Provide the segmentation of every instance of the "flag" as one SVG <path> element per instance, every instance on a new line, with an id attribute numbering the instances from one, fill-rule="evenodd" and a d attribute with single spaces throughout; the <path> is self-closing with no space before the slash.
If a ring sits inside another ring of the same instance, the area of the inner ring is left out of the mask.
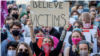
<path id="1" fill-rule="evenodd" d="M 1 15 L 1 27 L 3 27 L 5 18 L 7 17 L 8 13 L 7 6 L 7 2 L 5 1 L 1 1 L 1 7 L 0 11 Z"/>

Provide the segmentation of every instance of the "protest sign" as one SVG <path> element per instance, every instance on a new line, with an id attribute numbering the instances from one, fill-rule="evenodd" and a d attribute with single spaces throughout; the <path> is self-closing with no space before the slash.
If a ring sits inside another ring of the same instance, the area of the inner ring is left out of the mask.
<path id="1" fill-rule="evenodd" d="M 68 27 L 68 23 L 69 13 L 69 2 L 43 2 L 37 1 L 39 2 L 35 1 L 31 1 L 30 4 L 30 9 L 31 7 L 30 12 L 30 18 L 32 22 L 32 25 L 35 26 L 45 26 L 58 27 Z"/>

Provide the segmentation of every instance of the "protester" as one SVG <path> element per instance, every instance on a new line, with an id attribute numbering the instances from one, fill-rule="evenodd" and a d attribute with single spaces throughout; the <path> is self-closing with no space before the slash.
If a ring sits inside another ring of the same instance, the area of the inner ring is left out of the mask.
<path id="1" fill-rule="evenodd" d="M 6 37 L 11 37 L 10 29 L 10 25 L 11 25 L 14 20 L 15 22 L 15 18 L 11 17 L 7 17 L 5 20 L 4 24 L 5 23 L 6 24 L 2 27 L 5 28 L 6 28 L 7 34 L 8 36 Z"/>
<path id="2" fill-rule="evenodd" d="M 1 56 L 4 56 L 7 51 L 7 47 L 6 49 L 7 46 L 7 43 L 10 41 L 15 41 L 20 42 L 24 41 L 24 38 L 19 36 L 21 35 L 19 34 L 21 29 L 21 25 L 19 21 L 13 21 L 13 22 L 10 26 L 10 31 L 12 35 L 12 36 L 9 37 L 1 43 Z"/>
<path id="3" fill-rule="evenodd" d="M 27 43 L 23 42 L 22 42 L 18 44 L 16 51 L 16 56 L 33 56 L 32 53 L 32 51 L 30 47 Z"/>
<path id="4" fill-rule="evenodd" d="M 66 48 L 64 54 L 64 56 L 76 56 L 75 52 L 75 48 L 77 48 L 77 44 L 82 40 L 82 33 L 80 31 L 76 30 L 72 32 L 71 37 L 72 35 L 71 39 L 73 43 L 73 45 L 69 47 Z"/>
<path id="5" fill-rule="evenodd" d="M 30 5 L 28 5 L 26 9 L 27 14 L 30 16 Z"/>
<path id="6" fill-rule="evenodd" d="M 79 13 L 77 11 L 73 11 L 71 14 L 70 20 L 69 18 L 70 24 L 74 25 L 73 24 L 74 22 L 79 19 Z"/>
<path id="7" fill-rule="evenodd" d="M 96 10 L 90 10 L 90 14 L 95 16 L 93 17 L 96 17 Z"/>
<path id="8" fill-rule="evenodd" d="M 47 35 L 43 38 L 42 45 L 43 50 L 40 49 L 37 45 L 34 32 L 33 29 L 33 27 L 31 25 L 31 21 L 29 19 L 28 24 L 29 28 L 30 26 L 30 32 L 31 42 L 32 40 L 34 50 L 37 56 L 40 56 L 38 55 L 43 56 L 49 56 L 47 55 L 52 56 L 58 56 L 62 47 L 63 41 L 65 37 L 66 33 L 66 30 L 64 30 L 62 36 L 61 34 L 60 40 L 57 46 L 54 50 L 51 51 L 51 49 L 54 45 L 54 43 L 52 39 L 49 35 Z M 33 36 L 33 34 L 34 34 L 34 35 Z"/>
<path id="9" fill-rule="evenodd" d="M 91 18 L 89 13 L 88 12 L 84 12 L 83 14 L 82 12 L 81 18 L 82 16 L 83 28 L 84 29 L 93 29 L 93 25 L 91 25 Z"/>
<path id="10" fill-rule="evenodd" d="M 78 20 L 79 16 L 79 13 L 77 11 L 73 11 L 71 14 L 71 17 L 76 20 Z"/>
<path id="11" fill-rule="evenodd" d="M 13 17 L 17 20 L 19 20 L 18 8 L 12 8 L 10 13 L 10 17 Z"/>
<path id="12" fill-rule="evenodd" d="M 24 23 L 24 27 L 27 23 L 27 19 L 28 21 L 29 17 L 27 13 L 22 13 L 20 16 L 20 20 L 23 25 Z"/>
<path id="13" fill-rule="evenodd" d="M 78 5 L 77 8 L 78 13 L 81 14 L 83 11 L 83 5 Z"/>
<path id="14" fill-rule="evenodd" d="M 34 28 L 35 37 L 37 37 L 36 42 L 38 43 L 39 42 L 39 38 L 42 38 L 46 35 L 42 32 L 44 31 L 40 28 Z M 52 50 L 56 48 L 59 41 L 57 38 L 51 35 L 50 36 L 52 37 L 54 44 L 53 48 L 52 49 Z M 33 48 L 34 50 L 32 42 L 30 42 L 30 46 L 34 54 L 34 51 Z M 62 54 L 62 50 L 61 53 L 58 55 Z M 41 45 L 43 44 L 38 44 Z"/>
<path id="15" fill-rule="evenodd" d="M 77 30 L 81 32 L 82 34 L 83 30 L 83 23 L 80 21 L 78 20 L 74 22 L 73 25 L 73 31 Z M 70 35 L 68 39 L 68 41 L 72 47 L 73 44 L 71 38 L 73 36 Z M 82 40 L 86 40 L 85 36 L 83 34 L 82 36 Z"/>
<path id="16" fill-rule="evenodd" d="M 8 4 L 7 7 L 9 15 L 11 11 L 11 10 L 13 7 L 13 5 L 12 4 Z"/>
<path id="17" fill-rule="evenodd" d="M 10 41 L 9 43 L 8 41 L 7 48 L 7 56 L 15 56 L 16 52 L 17 46 L 19 43 L 15 41 Z"/>
<path id="18" fill-rule="evenodd" d="M 88 54 L 90 54 L 92 49 L 90 43 L 84 40 L 80 41 L 77 45 L 77 47 L 75 51 L 79 54 L 76 56 L 91 56 Z"/>

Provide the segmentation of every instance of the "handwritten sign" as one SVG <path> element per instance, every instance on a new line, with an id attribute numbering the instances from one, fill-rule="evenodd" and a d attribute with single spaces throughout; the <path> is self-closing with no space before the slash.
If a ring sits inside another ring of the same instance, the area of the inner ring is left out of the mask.
<path id="1" fill-rule="evenodd" d="M 30 4 L 31 4 L 30 7 L 31 8 L 30 11 L 30 18 L 32 22 L 33 26 L 45 26 L 58 27 L 67 27 L 68 25 L 69 11 L 69 3 L 67 2 L 42 2 L 38 1 L 40 2 L 35 1 L 31 1 Z"/>

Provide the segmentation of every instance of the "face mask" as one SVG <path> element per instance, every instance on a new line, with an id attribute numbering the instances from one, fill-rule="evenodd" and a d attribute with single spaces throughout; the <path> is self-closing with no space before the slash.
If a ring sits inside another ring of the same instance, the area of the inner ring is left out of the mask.
<path id="1" fill-rule="evenodd" d="M 88 51 L 80 51 L 80 55 L 83 56 L 88 56 Z"/>
<path id="2" fill-rule="evenodd" d="M 16 50 L 8 50 L 7 56 L 15 56 L 16 52 Z"/>
<path id="3" fill-rule="evenodd" d="M 12 8 L 9 8 L 8 11 L 9 14 Z"/>
<path id="4" fill-rule="evenodd" d="M 73 17 L 76 21 L 78 19 L 78 15 L 74 15 Z"/>
<path id="5" fill-rule="evenodd" d="M 91 23 L 87 23 L 83 25 L 85 29 L 86 28 L 90 28 L 91 27 Z"/>
<path id="6" fill-rule="evenodd" d="M 27 22 L 27 19 L 21 19 L 21 21 L 25 26 Z"/>
<path id="7" fill-rule="evenodd" d="M 28 14 L 30 14 L 30 11 L 27 11 Z"/>
<path id="8" fill-rule="evenodd" d="M 83 9 L 78 9 L 79 14 L 81 14 L 83 11 Z"/>
<path id="9" fill-rule="evenodd" d="M 81 38 L 72 38 L 72 40 L 73 44 L 77 45 L 81 40 Z"/>
<path id="10" fill-rule="evenodd" d="M 19 35 L 19 31 L 17 30 L 13 30 L 12 33 L 14 36 L 18 36 Z"/>
<path id="11" fill-rule="evenodd" d="M 9 29 L 9 24 L 5 25 L 5 26 L 9 31 L 10 27 Z"/>
<path id="12" fill-rule="evenodd" d="M 29 53 L 24 52 L 20 52 L 16 55 L 19 56 L 29 56 Z"/>
<path id="13" fill-rule="evenodd" d="M 18 14 L 12 14 L 12 18 L 13 17 L 16 19 L 18 19 Z"/>
<path id="14" fill-rule="evenodd" d="M 78 30 L 81 31 L 81 29 L 80 28 L 76 28 L 72 31 Z"/>
<path id="15" fill-rule="evenodd" d="M 48 43 L 44 44 L 42 45 L 44 46 L 42 46 L 45 53 L 45 56 L 49 56 L 50 50 L 51 52 L 52 45 Z"/>

